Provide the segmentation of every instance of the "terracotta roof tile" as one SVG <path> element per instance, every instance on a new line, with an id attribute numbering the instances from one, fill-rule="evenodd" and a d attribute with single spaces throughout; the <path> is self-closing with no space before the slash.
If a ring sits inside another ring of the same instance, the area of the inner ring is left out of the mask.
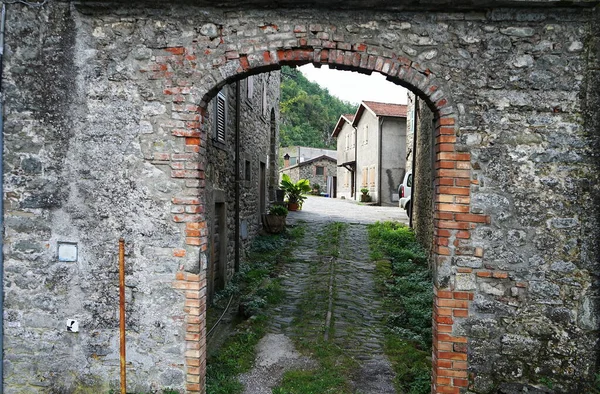
<path id="1" fill-rule="evenodd" d="M 373 111 L 377 116 L 398 117 L 407 117 L 407 105 L 385 103 L 370 101 L 363 101 L 363 104 Z"/>

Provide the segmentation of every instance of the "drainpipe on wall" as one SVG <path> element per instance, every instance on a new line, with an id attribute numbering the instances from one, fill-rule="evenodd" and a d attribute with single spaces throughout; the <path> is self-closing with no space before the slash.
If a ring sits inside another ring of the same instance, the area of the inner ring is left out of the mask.
<path id="1" fill-rule="evenodd" d="M 377 190 L 378 196 L 378 205 L 381 206 L 383 198 L 382 193 L 382 152 L 383 128 L 384 118 L 380 118 L 378 124 L 379 131 L 378 129 L 379 137 L 379 145 L 378 150 L 379 148 L 378 161 L 378 186 Z"/>
<path id="2" fill-rule="evenodd" d="M 239 272 L 240 260 L 240 182 L 240 107 L 241 103 L 240 96 L 240 82 L 236 81 L 236 108 L 235 131 L 235 204 L 234 208 L 235 212 L 235 229 L 234 266 L 235 272 Z"/>
<path id="3" fill-rule="evenodd" d="M 2 86 L 3 63 L 4 43 L 5 24 L 6 8 L 3 2 L 1 11 L 0 22 L 0 156 L 0 228 L 2 240 L 0 246 L 0 331 L 0 394 L 3 394 L 3 360 L 4 362 L 3 352 L 4 348 L 3 343 L 3 332 L 4 295 L 4 267 L 3 252 L 4 230 L 4 211 L 3 200 L 4 196 L 3 183 L 3 134 L 4 130 L 3 125 L 3 99 L 4 101 Z"/>

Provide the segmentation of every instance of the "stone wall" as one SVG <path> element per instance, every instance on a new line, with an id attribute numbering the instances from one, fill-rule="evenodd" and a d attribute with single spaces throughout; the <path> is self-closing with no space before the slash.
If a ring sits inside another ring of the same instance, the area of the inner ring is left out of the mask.
<path id="1" fill-rule="evenodd" d="M 424 249 L 428 252 L 429 256 L 433 256 L 434 250 L 434 204 L 435 192 L 434 188 L 435 176 L 434 168 L 435 162 L 434 152 L 435 148 L 434 141 L 434 133 L 433 114 L 423 101 L 411 94 L 411 98 L 409 101 L 416 117 L 416 132 L 412 134 L 416 140 L 415 163 L 415 170 L 413 178 L 413 212 L 412 223 L 417 239 Z"/>
<path id="2" fill-rule="evenodd" d="M 142 392 L 170 387 L 201 393 L 204 388 L 204 318 L 209 247 L 207 180 L 210 102 L 223 86 L 251 74 L 311 62 L 367 72 L 379 72 L 415 91 L 435 113 L 435 187 L 434 286 L 434 392 L 512 392 L 551 382 L 554 392 L 588 392 L 598 358 L 598 163 L 597 159 L 598 13 L 590 8 L 528 8 L 530 2 L 520 2 L 521 9 L 447 10 L 443 12 L 346 10 L 331 12 L 309 9 L 213 9 L 184 5 L 48 2 L 41 8 L 9 3 L 3 82 L 5 93 L 5 339 L 5 392 L 103 392 L 116 385 L 118 373 L 116 241 L 123 236 L 127 242 L 128 321 L 130 373 L 129 391 Z M 79 254 L 76 262 L 57 261 L 57 242 L 77 242 Z M 80 321 L 80 333 L 66 332 L 65 321 L 72 318 Z"/>
<path id="3" fill-rule="evenodd" d="M 319 184 L 321 188 L 321 191 L 325 192 L 327 188 L 327 178 L 333 176 L 337 176 L 337 168 L 336 161 L 333 159 L 319 158 L 308 163 L 289 167 L 281 170 L 280 173 L 289 175 L 293 182 L 296 182 L 301 179 L 308 179 L 312 188 L 313 184 Z M 316 175 L 316 167 L 323 167 L 323 175 Z"/>
<path id="4" fill-rule="evenodd" d="M 239 211 L 241 247 L 248 248 L 250 241 L 256 236 L 261 225 L 261 214 L 266 212 L 266 203 L 269 199 L 267 190 L 273 187 L 269 182 L 269 171 L 274 169 L 269 157 L 272 147 L 277 157 L 276 149 L 278 145 L 277 132 L 271 137 L 272 122 L 271 116 L 273 112 L 275 127 L 279 118 L 279 93 L 280 77 L 278 71 L 252 76 L 250 83 L 247 78 L 239 82 L 240 108 L 239 137 L 240 152 L 239 173 Z M 236 101 L 237 88 L 235 83 L 223 87 L 222 92 L 227 99 L 227 117 L 226 140 L 223 144 L 215 136 L 215 99 L 208 106 L 206 116 L 206 127 L 209 137 L 207 146 L 206 187 L 206 214 L 209 227 L 214 230 L 215 216 L 215 204 L 225 204 L 227 225 L 225 237 L 219 237 L 221 242 L 227 242 L 225 258 L 224 277 L 219 288 L 227 283 L 236 270 L 235 237 L 236 220 L 235 210 L 236 192 L 235 187 L 237 180 L 235 172 L 236 138 Z M 210 261 L 219 253 L 211 239 L 209 243 Z M 264 200 L 261 205 L 260 192 L 261 186 Z M 261 183 L 261 170 L 263 178 Z"/>

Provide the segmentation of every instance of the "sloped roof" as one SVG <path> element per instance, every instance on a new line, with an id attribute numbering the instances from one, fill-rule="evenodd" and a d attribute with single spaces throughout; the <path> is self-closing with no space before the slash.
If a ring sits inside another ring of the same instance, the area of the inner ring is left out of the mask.
<path id="1" fill-rule="evenodd" d="M 322 155 L 315 158 L 308 160 L 280 169 L 280 172 L 284 170 L 308 165 L 314 162 L 321 160 L 326 160 L 331 161 L 337 163 L 337 159 L 335 159 L 327 155 Z"/>
<path id="2" fill-rule="evenodd" d="M 352 124 L 355 117 L 355 115 L 353 114 L 344 114 L 342 115 L 341 115 L 336 125 L 332 134 L 332 138 L 336 138 L 345 123 Z"/>
<path id="3" fill-rule="evenodd" d="M 407 117 L 407 105 L 385 103 L 370 101 L 363 101 L 362 103 L 374 112 L 377 116 L 398 117 Z"/>
<path id="4" fill-rule="evenodd" d="M 407 105 L 386 103 L 370 101 L 363 101 L 357 110 L 355 117 L 353 121 L 353 125 L 356 126 L 365 110 L 369 111 L 378 117 L 392 117 L 407 118 Z"/>

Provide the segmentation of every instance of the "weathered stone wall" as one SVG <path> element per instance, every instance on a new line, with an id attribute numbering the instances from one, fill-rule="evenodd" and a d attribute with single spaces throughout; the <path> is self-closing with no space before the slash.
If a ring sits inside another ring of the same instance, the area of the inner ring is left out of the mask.
<path id="1" fill-rule="evenodd" d="M 434 250 L 434 202 L 435 192 L 434 188 L 435 176 L 435 159 L 434 154 L 435 146 L 434 142 L 435 138 L 435 133 L 433 121 L 433 114 L 423 101 L 412 95 L 410 102 L 417 120 L 416 126 L 416 131 L 413 135 L 416 140 L 415 163 L 415 172 L 413 178 L 413 212 L 412 223 L 415 233 L 417 239 L 424 249 L 428 252 L 429 256 L 433 256 Z"/>
<path id="2" fill-rule="evenodd" d="M 138 83 L 137 65 L 151 50 L 130 44 L 134 22 L 116 17 L 88 17 L 73 9 L 70 4 L 54 3 L 42 8 L 31 8 L 17 4 L 7 6 L 5 67 L 3 84 L 6 94 L 5 127 L 5 196 L 7 200 L 5 241 L 5 358 L 4 381 L 6 393 L 39 392 L 104 392 L 118 383 L 119 369 L 118 304 L 118 238 L 126 239 L 128 359 L 136 373 L 129 374 L 130 391 L 146 392 L 153 388 L 184 386 L 184 295 L 171 285 L 183 259 L 174 255 L 174 250 L 184 249 L 179 227 L 170 217 L 171 197 L 183 190 L 184 185 L 171 177 L 169 166 L 152 164 L 148 145 L 163 144 L 175 153 L 185 151 L 183 140 L 174 140 L 163 126 L 167 98 L 153 82 Z M 74 262 L 57 261 L 57 242 L 77 242 L 79 258 Z M 79 334 L 66 331 L 66 319 L 76 319 L 80 326 Z M 197 263 L 189 269 L 198 273 L 198 253 L 191 250 L 187 253 Z"/>
<path id="3" fill-rule="evenodd" d="M 296 182 L 301 179 L 308 179 L 312 188 L 313 184 L 319 184 L 323 192 L 325 192 L 327 187 L 327 178 L 331 176 L 337 176 L 337 166 L 335 160 L 322 158 L 303 165 L 298 165 L 290 167 L 286 169 L 282 169 L 280 173 L 289 175 L 292 181 Z M 323 175 L 316 175 L 316 168 L 317 166 L 323 167 L 324 173 Z"/>
<path id="4" fill-rule="evenodd" d="M 259 188 L 263 187 L 265 202 L 269 201 L 268 192 L 268 172 L 272 167 L 268 166 L 271 144 L 278 145 L 278 133 L 275 134 L 275 139 L 271 141 L 271 112 L 275 113 L 275 123 L 279 121 L 279 110 L 280 78 L 278 70 L 251 77 L 253 87 L 248 94 L 248 79 L 239 82 L 240 105 L 239 136 L 240 161 L 239 175 L 240 192 L 239 199 L 241 248 L 247 248 L 260 229 L 260 215 L 265 212 L 259 201 Z M 236 136 L 236 96 L 237 92 L 236 83 L 224 86 L 222 91 L 227 98 L 226 137 L 225 143 L 218 141 L 215 132 L 215 99 L 208 104 L 205 120 L 205 126 L 208 136 L 206 155 L 207 159 L 206 172 L 206 213 L 209 226 L 214 222 L 215 203 L 225 203 L 227 211 L 227 236 L 219 240 L 227 243 L 225 284 L 235 272 L 235 232 L 236 224 L 235 207 L 236 195 L 235 186 L 238 179 L 235 174 Z M 209 242 L 210 258 L 209 263 L 215 252 L 213 242 Z M 265 172 L 262 184 L 260 177 L 261 164 Z"/>
<path id="5" fill-rule="evenodd" d="M 168 387 L 185 388 L 190 393 L 204 390 L 204 317 L 208 239 L 206 209 L 207 108 L 222 86 L 248 74 L 277 69 L 282 64 L 325 63 L 368 72 L 377 71 L 416 91 L 436 113 L 435 227 L 434 390 L 438 392 L 509 392 L 551 381 L 555 392 L 587 392 L 598 357 L 598 216 L 597 107 L 598 77 L 597 11 L 584 8 L 536 9 L 496 9 L 441 13 L 250 9 L 240 10 L 154 4 L 94 6 L 49 1 L 43 8 L 8 5 L 4 86 L 6 91 L 5 168 L 5 343 L 7 392 L 72 392 L 85 388 L 100 393 L 115 385 L 118 374 L 116 256 L 119 236 L 127 240 L 130 383 L 128 390 L 142 392 Z M 78 242 L 78 262 L 57 262 L 57 241 Z M 79 319 L 81 333 L 66 333 L 65 319 Z"/>

